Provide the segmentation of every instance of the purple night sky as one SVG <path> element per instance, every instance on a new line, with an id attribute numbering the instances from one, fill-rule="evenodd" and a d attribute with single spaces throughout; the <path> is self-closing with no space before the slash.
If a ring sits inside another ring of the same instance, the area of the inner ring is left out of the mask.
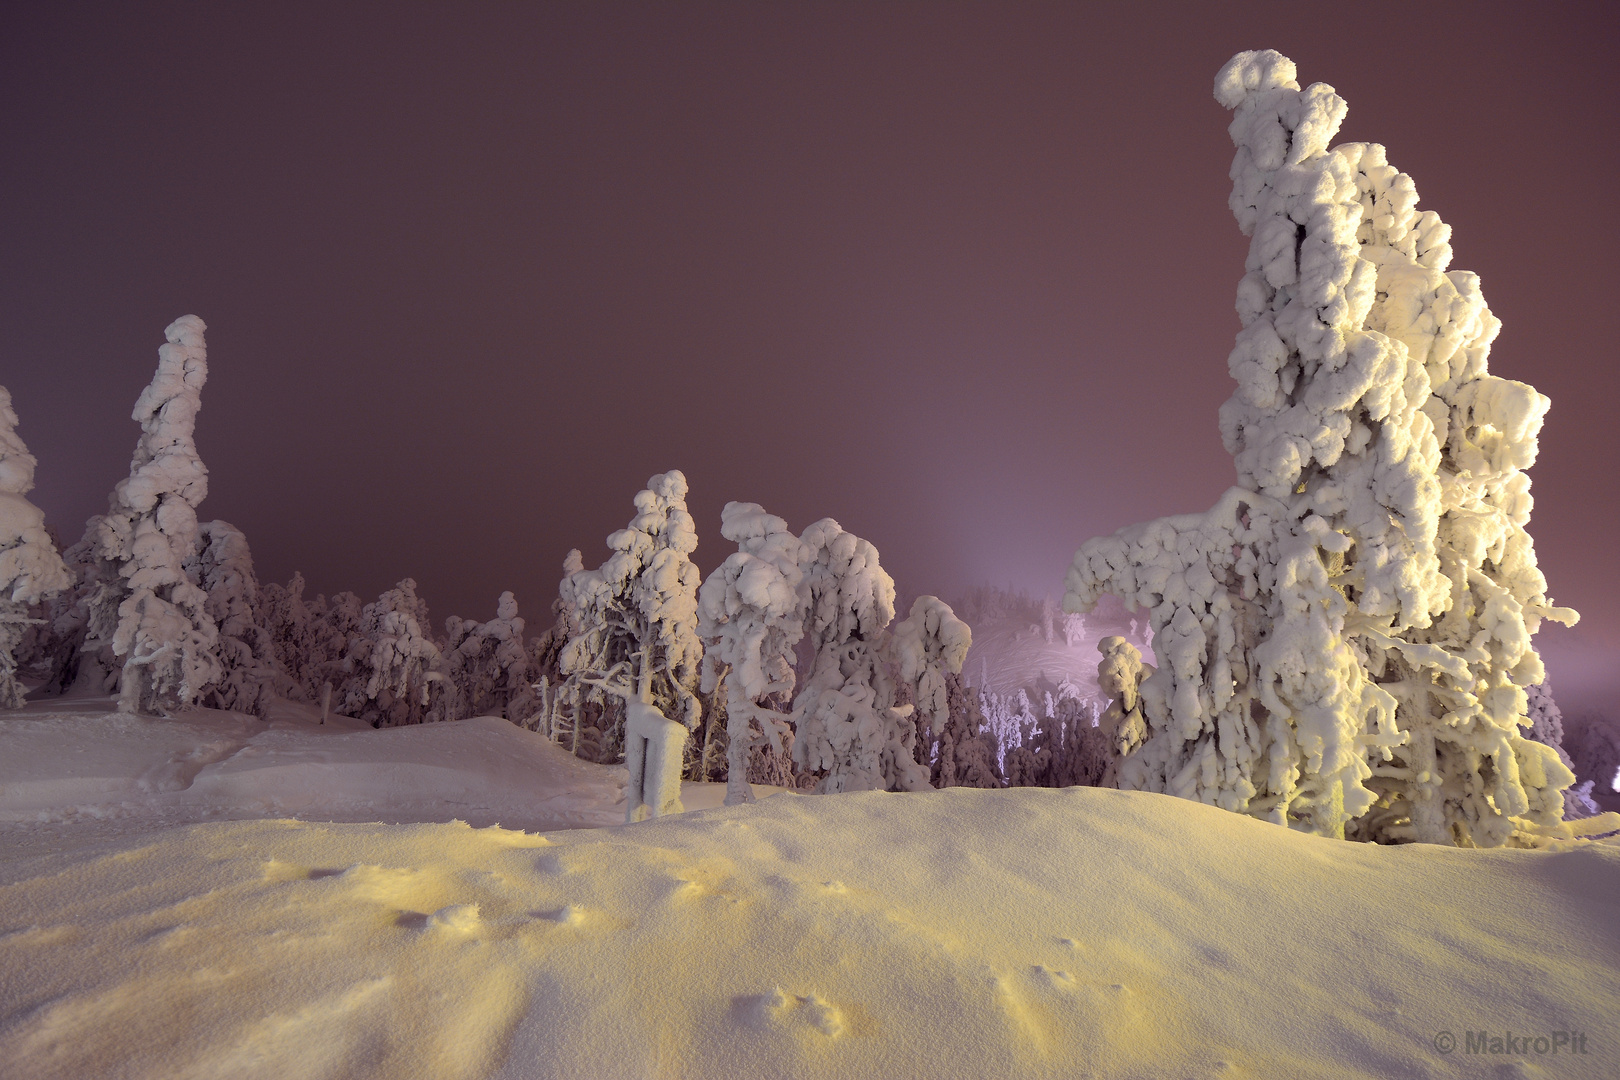
<path id="1" fill-rule="evenodd" d="M 758 501 L 799 529 L 825 515 L 875 543 L 903 593 L 953 596 L 982 581 L 1053 593 L 1081 541 L 1151 517 L 1207 509 L 1234 478 L 1215 423 L 1237 320 L 1231 305 L 1247 247 L 1226 207 L 1231 146 L 1210 86 L 1217 69 L 1239 49 L 1275 47 L 1351 103 L 1340 140 L 1377 140 L 1454 230 L 1455 268 L 1475 270 L 1504 329 L 1492 352 L 1493 373 L 1530 382 L 1554 401 L 1535 469 L 1532 533 L 1555 600 L 1584 612 L 1578 629 L 1543 634 L 1562 703 L 1601 706 L 1620 683 L 1618 364 L 1620 130 L 1612 72 L 1620 21 L 1611 5 L 1096 5 L 922 4 L 190 5 L 10 5 L 0 20 L 1 370 L 40 468 L 33 497 L 69 544 L 126 471 L 138 432 L 128 413 L 154 369 L 163 326 L 184 312 L 207 320 L 211 373 L 196 437 L 212 481 L 202 513 L 245 530 L 264 581 L 303 571 L 313 591 L 376 593 L 412 575 L 435 612 L 491 618 L 498 591 L 513 589 L 534 629 L 545 625 L 568 547 L 596 566 L 649 474 L 678 467 L 689 477 L 705 572 L 732 549 L 717 533 L 726 500 Z"/>

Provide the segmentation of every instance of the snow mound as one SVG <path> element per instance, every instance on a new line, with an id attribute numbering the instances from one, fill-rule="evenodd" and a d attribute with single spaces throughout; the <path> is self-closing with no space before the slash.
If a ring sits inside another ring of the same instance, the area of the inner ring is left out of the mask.
<path id="1" fill-rule="evenodd" d="M 0 1061 L 24 1077 L 459 1077 L 1256 1076 L 1478 1076 L 1479 1059 L 1435 1049 L 1440 1031 L 1607 1031 L 1620 982 L 1620 849 L 1596 842 L 1543 851 L 1372 847 L 1310 836 L 1167 795 L 1072 788 L 775 798 L 627 826 L 541 835 L 461 824 L 363 825 L 271 820 L 192 824 L 0 865 Z M 1556 1075 L 1600 1077 L 1613 1064 L 1598 1054 L 1562 1057 Z M 1490 1066 L 1549 1068 L 1527 1051 L 1489 1061 Z M 1514 896 L 1514 903 L 1473 905 L 1458 919 L 1457 897 Z"/>

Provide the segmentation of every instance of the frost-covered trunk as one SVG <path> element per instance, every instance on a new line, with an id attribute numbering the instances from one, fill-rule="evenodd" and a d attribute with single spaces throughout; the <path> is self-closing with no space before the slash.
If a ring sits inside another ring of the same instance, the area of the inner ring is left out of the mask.
<path id="1" fill-rule="evenodd" d="M 1253 242 L 1236 303 L 1243 326 L 1228 364 L 1239 388 L 1221 410 L 1222 440 L 1235 459 L 1239 482 L 1209 512 L 1153 521 L 1083 545 L 1067 578 L 1066 609 L 1085 610 L 1106 592 L 1150 610 L 1159 670 L 1140 686 L 1148 738 L 1120 766 L 1121 786 L 1167 792 L 1322 834 L 1474 845 L 1529 842 L 1557 827 L 1570 775 L 1552 750 L 1523 737 L 1527 688 L 1545 677 L 1530 639 L 1543 618 L 1574 619 L 1548 601 L 1528 534 L 1530 466 L 1547 400 L 1528 386 L 1488 375 L 1485 358 L 1500 325 L 1486 308 L 1475 275 L 1447 270 L 1450 231 L 1433 212 L 1418 213 L 1412 180 L 1390 166 L 1378 144 L 1328 145 L 1347 109 L 1330 86 L 1298 87 L 1290 60 L 1270 51 L 1239 54 L 1217 76 L 1216 97 L 1234 111 L 1231 209 Z"/>

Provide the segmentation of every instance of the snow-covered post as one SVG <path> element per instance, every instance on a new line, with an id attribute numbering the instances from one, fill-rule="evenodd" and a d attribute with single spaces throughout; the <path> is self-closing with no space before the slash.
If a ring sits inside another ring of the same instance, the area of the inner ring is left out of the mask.
<path id="1" fill-rule="evenodd" d="M 1238 389 L 1221 410 L 1221 430 L 1240 480 L 1209 512 L 1162 519 L 1083 544 L 1068 575 L 1065 609 L 1084 612 L 1106 592 L 1149 610 L 1159 670 L 1140 687 L 1148 738 L 1120 767 L 1120 786 L 1171 793 L 1326 835 L 1478 845 L 1534 842 L 1559 826 L 1561 792 L 1572 779 L 1553 751 L 1521 736 L 1526 688 L 1545 676 L 1529 638 L 1544 617 L 1572 622 L 1575 613 L 1549 603 L 1528 535 L 1528 468 L 1547 401 L 1530 387 L 1487 374 L 1488 347 L 1499 329 L 1471 273 L 1448 271 L 1450 231 L 1433 212 L 1417 213 L 1415 188 L 1374 143 L 1327 148 L 1346 112 L 1345 102 L 1325 84 L 1299 89 L 1292 62 L 1270 50 L 1239 54 L 1217 75 L 1216 98 L 1234 112 L 1231 208 L 1252 243 L 1236 306 L 1243 326 L 1228 364 Z"/>
<path id="2" fill-rule="evenodd" d="M 195 510 L 207 494 L 207 471 L 197 454 L 193 432 L 207 370 L 203 321 L 188 314 L 167 327 L 156 374 L 135 405 L 133 417 L 143 428 L 128 478 L 116 485 L 105 516 L 90 519 L 85 542 L 94 561 L 96 581 L 88 598 L 88 633 L 83 652 L 93 658 L 108 644 L 114 657 L 122 657 L 120 701 L 122 709 L 169 711 L 192 704 L 201 690 L 218 677 L 217 627 L 206 610 L 206 595 L 188 575 L 185 566 L 196 554 L 200 534 Z"/>
<path id="3" fill-rule="evenodd" d="M 894 690 L 884 663 L 885 629 L 894 616 L 894 580 L 881 568 L 875 547 L 828 518 L 812 524 L 800 538 L 811 555 L 806 575 L 810 596 L 808 632 L 817 650 L 811 673 L 794 701 L 797 730 L 792 759 L 802 772 L 825 772 L 815 789 L 818 794 L 858 790 L 923 790 L 930 786 L 927 767 L 917 764 L 913 751 L 917 731 L 910 719 L 913 705 L 893 706 Z"/>
<path id="4" fill-rule="evenodd" d="M 24 497 L 32 489 L 36 461 L 15 431 L 18 421 L 8 389 L 0 385 L 0 708 L 19 709 L 24 703 L 23 688 L 15 677 L 15 651 L 23 638 L 30 606 L 71 586 L 75 581 L 45 528 L 43 513 Z"/>
<path id="5" fill-rule="evenodd" d="M 666 718 L 656 707 L 645 701 L 630 699 L 626 704 L 626 761 L 629 777 L 626 793 L 626 823 L 683 812 L 684 808 L 680 799 L 683 752 L 688 733 L 683 724 Z"/>
<path id="6" fill-rule="evenodd" d="M 947 676 L 960 674 L 972 641 L 971 627 L 957 617 L 949 605 L 934 596 L 917 597 L 907 618 L 895 624 L 891 639 L 901 679 L 908 684 L 918 713 L 926 723 L 930 741 L 942 737 L 951 710 Z"/>
<path id="7" fill-rule="evenodd" d="M 688 556 L 698 543 L 693 521 L 685 505 L 686 480 L 678 469 L 653 476 L 635 499 L 637 513 L 628 526 L 607 537 L 613 555 L 596 571 L 578 571 L 565 580 L 564 596 L 577 605 L 578 629 L 560 656 L 564 700 L 573 707 L 576 754 L 579 746 L 583 707 L 590 702 L 608 709 L 606 685 L 622 667 L 632 685 L 645 688 L 643 699 L 692 731 L 701 718 L 701 705 L 695 693 L 703 649 L 697 635 L 697 592 L 701 575 Z M 598 757 L 612 757 L 623 732 L 617 722 L 609 722 L 602 731 Z"/>
<path id="8" fill-rule="evenodd" d="M 766 513 L 758 504 L 729 502 L 722 511 L 722 535 L 740 546 L 705 581 L 700 591 L 699 635 L 708 645 L 703 657 L 702 692 L 713 693 L 724 676 L 727 720 L 727 806 L 755 801 L 746 776 L 752 749 L 767 743 L 778 756 L 790 752 L 794 738 L 789 718 L 763 702 L 770 697 L 784 698 L 794 690 L 794 648 L 803 636 L 808 598 L 804 577 L 810 554 L 781 518 Z"/>

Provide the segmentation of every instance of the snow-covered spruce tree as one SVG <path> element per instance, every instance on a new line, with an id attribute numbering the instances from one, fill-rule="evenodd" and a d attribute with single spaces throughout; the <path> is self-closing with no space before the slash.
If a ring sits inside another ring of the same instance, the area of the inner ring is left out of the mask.
<path id="1" fill-rule="evenodd" d="M 133 712 L 169 711 L 192 704 L 201 690 L 218 678 L 217 628 L 206 609 L 206 594 L 186 573 L 187 562 L 195 557 L 200 539 L 196 510 L 207 492 L 207 470 L 198 456 L 192 434 L 207 370 L 203 320 L 187 315 L 167 327 L 155 378 L 137 400 L 132 416 L 143 428 L 128 478 L 118 484 L 109 501 L 108 514 L 90 519 L 84 541 L 95 570 L 86 599 L 86 638 L 82 652 L 87 660 L 105 660 L 107 647 L 118 669 L 121 708 Z"/>
<path id="2" fill-rule="evenodd" d="M 819 774 L 816 793 L 867 790 L 923 790 L 929 786 L 929 770 L 915 760 L 916 729 L 909 716 L 913 706 L 894 706 L 894 686 L 888 671 L 884 631 L 894 614 L 894 582 L 880 566 L 876 548 L 827 518 L 812 524 L 800 538 L 809 553 L 805 579 L 809 589 L 808 633 L 815 651 L 812 668 L 792 707 L 797 726 L 792 759 L 801 772 Z"/>
<path id="3" fill-rule="evenodd" d="M 996 737 L 987 730 L 980 695 L 967 686 L 960 674 L 947 673 L 945 679 L 948 704 L 948 717 L 940 734 L 937 753 L 933 761 L 931 783 L 937 788 L 956 787 L 997 788 L 1005 785 L 998 761 Z"/>
<path id="4" fill-rule="evenodd" d="M 731 502 L 722 509 L 722 535 L 740 546 L 702 583 L 698 633 L 707 646 L 703 656 L 702 691 L 713 694 L 724 681 L 726 717 L 727 806 L 755 801 L 747 776 L 752 753 L 766 746 L 780 760 L 792 752 L 794 736 L 790 717 L 771 703 L 787 700 L 795 687 L 794 650 L 804 633 L 809 597 L 805 576 L 811 553 L 781 518 L 766 513 L 758 504 Z"/>
<path id="5" fill-rule="evenodd" d="M 291 679 L 298 697 L 308 697 L 306 669 L 311 662 L 313 625 L 315 618 L 303 596 L 306 584 L 301 574 L 296 571 L 286 587 L 274 582 L 261 586 L 259 609 L 270 640 L 277 666 Z"/>
<path id="6" fill-rule="evenodd" d="M 270 700 L 275 696 L 290 697 L 298 692 L 292 679 L 278 664 L 273 640 L 260 609 L 260 592 L 246 536 L 225 521 L 212 521 L 199 526 L 200 549 L 186 567 L 188 575 L 207 594 L 205 609 L 218 628 L 219 677 L 199 694 L 198 703 L 206 707 L 250 713 L 267 720 Z"/>
<path id="7" fill-rule="evenodd" d="M 1523 737 L 1527 688 L 1545 677 L 1530 639 L 1544 617 L 1573 622 L 1574 613 L 1549 604 L 1528 533 L 1530 466 L 1547 400 L 1530 387 L 1487 374 L 1487 351 L 1499 328 L 1472 273 L 1449 271 L 1449 230 L 1433 212 L 1417 213 L 1415 188 L 1374 143 L 1327 147 L 1347 110 L 1343 99 L 1322 83 L 1300 91 L 1291 61 L 1270 50 L 1237 55 L 1216 77 L 1216 98 L 1235 113 L 1232 209 L 1252 244 L 1236 303 L 1243 326 L 1228 365 L 1239 387 L 1220 412 L 1223 441 L 1235 458 L 1239 482 L 1208 513 L 1163 519 L 1085 543 L 1067 577 L 1066 609 L 1084 611 L 1105 592 L 1149 609 L 1160 669 L 1140 687 L 1149 737 L 1121 766 L 1121 786 L 1170 793 L 1326 835 L 1481 846 L 1529 842 L 1558 828 L 1569 772 L 1550 749 Z"/>
<path id="8" fill-rule="evenodd" d="M 537 700 L 528 685 L 529 659 L 524 650 L 524 621 L 518 614 L 518 607 L 514 594 L 507 590 L 498 597 L 496 618 L 484 623 L 452 616 L 446 620 L 446 673 L 457 690 L 463 715 L 499 715 L 521 725 L 537 710 Z M 516 706 L 517 716 L 509 706 Z"/>
<path id="9" fill-rule="evenodd" d="M 30 622 L 29 608 L 73 585 L 74 580 L 45 527 L 43 513 L 24 497 L 32 489 L 36 461 L 15 431 L 18 421 L 8 389 L 0 385 L 0 708 L 17 709 L 24 704 L 23 686 L 16 680 L 15 652 Z"/>
<path id="10" fill-rule="evenodd" d="M 416 593 L 416 581 L 407 577 L 362 609 L 357 636 L 351 636 L 344 665 L 350 672 L 333 697 L 335 710 L 378 727 L 406 725 L 449 718 L 445 715 L 445 680 L 440 667 L 442 654 L 427 632 L 427 607 Z"/>
<path id="11" fill-rule="evenodd" d="M 675 470 L 653 476 L 634 500 L 637 512 L 627 528 L 614 532 L 607 541 L 614 554 L 598 569 L 571 574 L 564 595 L 578 606 L 578 629 L 562 652 L 559 705 L 571 713 L 575 753 L 588 746 L 583 726 L 592 719 L 601 741 L 591 756 L 600 761 L 618 760 L 624 749 L 625 701 L 636 699 L 693 731 L 701 720 L 701 706 L 696 693 L 702 650 L 697 634 L 697 593 L 701 576 L 688 556 L 697 544 L 696 528 L 684 502 L 688 487 L 682 472 Z"/>
<path id="12" fill-rule="evenodd" d="M 936 597 L 924 595 L 916 599 L 907 618 L 895 624 L 890 644 L 897 660 L 900 678 L 909 687 L 913 703 L 920 750 L 919 761 L 926 767 L 930 762 L 928 751 L 943 733 L 950 713 L 950 697 L 946 681 L 948 676 L 960 674 L 972 641 L 969 625 L 957 618 L 950 606 Z"/>

